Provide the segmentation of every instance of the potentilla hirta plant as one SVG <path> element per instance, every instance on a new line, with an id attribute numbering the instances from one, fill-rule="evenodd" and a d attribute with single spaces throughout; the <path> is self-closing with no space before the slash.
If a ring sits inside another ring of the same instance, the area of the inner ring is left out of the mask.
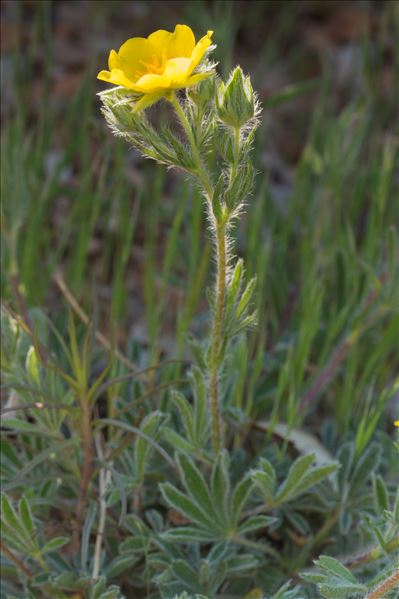
<path id="1" fill-rule="evenodd" d="M 173 33 L 162 30 L 154 32 L 147 38 L 132 38 L 125 42 L 117 52 L 112 50 L 109 56 L 109 71 L 101 71 L 97 78 L 117 86 L 100 94 L 105 118 L 114 133 L 125 138 L 145 156 L 169 167 L 175 167 L 190 175 L 202 189 L 204 202 L 213 239 L 216 265 L 215 289 L 211 297 L 212 325 L 209 340 L 203 349 L 200 361 L 207 385 L 209 404 L 211 414 L 213 447 L 217 453 L 223 446 L 223 412 L 221 404 L 224 368 L 232 339 L 255 322 L 255 313 L 250 309 L 255 280 L 245 283 L 244 263 L 233 255 L 232 226 L 241 214 L 252 187 L 254 170 L 249 156 L 254 133 L 258 125 L 259 107 L 250 80 L 237 65 L 225 83 L 218 77 L 215 66 L 209 57 L 213 48 L 211 30 L 196 43 L 192 30 L 187 25 L 177 25 Z M 182 130 L 180 135 L 164 125 L 154 126 L 147 117 L 146 109 L 161 100 L 169 103 Z"/>

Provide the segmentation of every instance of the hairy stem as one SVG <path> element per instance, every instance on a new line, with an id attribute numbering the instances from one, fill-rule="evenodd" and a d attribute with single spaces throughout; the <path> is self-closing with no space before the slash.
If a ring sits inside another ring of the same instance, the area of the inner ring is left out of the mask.
<path id="1" fill-rule="evenodd" d="M 192 129 L 183 109 L 177 99 L 174 93 L 169 98 L 184 129 L 191 148 L 192 154 L 195 164 L 197 176 L 203 187 L 205 192 L 210 213 L 211 226 L 214 233 L 217 265 L 216 282 L 216 300 L 211 338 L 211 359 L 209 389 L 209 393 L 212 423 L 213 445 L 216 452 L 220 450 L 222 443 L 222 425 L 220 413 L 219 396 L 220 355 L 223 343 L 223 323 L 225 304 L 227 273 L 227 261 L 226 225 L 218 222 L 212 210 L 213 187 L 201 157 Z M 236 155 L 238 156 L 239 144 L 239 129 L 234 142 L 237 147 Z"/>
<path id="2" fill-rule="evenodd" d="M 364 599 L 380 599 L 384 598 L 389 591 L 399 585 L 399 568 L 365 595 Z"/>
<path id="3" fill-rule="evenodd" d="M 348 568 L 354 568 L 359 567 L 377 560 L 383 555 L 383 552 L 388 553 L 395 551 L 399 548 L 399 536 L 394 538 L 386 544 L 383 551 L 382 546 L 376 546 L 368 550 L 367 552 L 349 559 L 344 562 L 344 565 Z"/>
<path id="4" fill-rule="evenodd" d="M 213 441 L 215 451 L 219 451 L 222 441 L 222 426 L 219 405 L 219 393 L 218 382 L 220 367 L 220 354 L 223 343 L 223 323 L 225 303 L 227 266 L 226 243 L 226 238 L 225 227 L 218 224 L 216 237 L 217 241 L 217 265 L 216 288 L 216 302 L 215 307 L 211 341 L 211 359 L 212 361 L 210 371 L 210 399 L 212 419 Z"/>

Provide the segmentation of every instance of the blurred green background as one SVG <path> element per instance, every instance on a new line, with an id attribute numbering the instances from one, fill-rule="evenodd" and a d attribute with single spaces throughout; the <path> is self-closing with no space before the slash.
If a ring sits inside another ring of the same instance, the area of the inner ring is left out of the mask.
<path id="1" fill-rule="evenodd" d="M 2 291 L 4 300 L 16 309 L 42 307 L 62 332 L 66 329 L 67 288 L 87 315 L 96 307 L 99 328 L 108 338 L 114 336 L 125 355 L 143 367 L 167 358 L 190 357 L 186 343 L 188 332 L 202 338 L 209 323 L 204 291 L 210 279 L 209 243 L 200 195 L 183 177 L 146 162 L 106 130 L 95 94 L 107 85 L 96 80 L 97 71 L 106 67 L 109 49 L 117 49 L 128 37 L 145 36 L 159 28 L 173 30 L 176 23 L 189 24 L 199 38 L 209 29 L 214 30 L 215 56 L 222 77 L 238 62 L 250 74 L 263 106 L 262 125 L 256 140 L 255 160 L 258 173 L 256 187 L 237 233 L 236 253 L 245 257 L 249 275 L 258 274 L 259 327 L 236 346 L 230 397 L 232 407 L 243 408 L 252 418 L 265 417 L 298 425 L 307 415 L 308 425 L 318 430 L 329 423 L 344 434 L 353 429 L 361 446 L 366 444 L 388 406 L 392 406 L 399 325 L 397 309 L 398 125 L 398 3 L 362 1 L 197 1 L 177 2 L 98 1 L 6 2 L 2 4 Z"/>

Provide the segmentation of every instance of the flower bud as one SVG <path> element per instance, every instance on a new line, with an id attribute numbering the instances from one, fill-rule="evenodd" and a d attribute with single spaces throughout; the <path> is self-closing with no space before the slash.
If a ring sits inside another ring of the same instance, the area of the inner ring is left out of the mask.
<path id="1" fill-rule="evenodd" d="M 134 105 L 134 97 L 120 89 L 116 89 L 99 94 L 103 105 L 102 111 L 109 126 L 115 131 L 122 133 L 126 131 L 133 131 L 137 128 L 137 124 L 140 120 L 141 115 L 134 114 L 132 108 Z"/>
<path id="2" fill-rule="evenodd" d="M 249 77 L 245 77 L 240 67 L 236 67 L 230 76 L 226 84 L 220 83 L 217 95 L 217 108 L 219 118 L 226 124 L 234 128 L 243 126 L 255 115 L 255 100 L 252 85 Z"/>

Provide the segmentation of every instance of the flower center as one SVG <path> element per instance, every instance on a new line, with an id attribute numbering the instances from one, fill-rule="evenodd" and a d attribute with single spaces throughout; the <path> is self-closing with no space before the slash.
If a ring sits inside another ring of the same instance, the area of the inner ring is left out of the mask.
<path id="1" fill-rule="evenodd" d="M 163 49 L 162 53 L 162 57 L 161 61 L 155 53 L 152 55 L 152 59 L 150 63 L 142 61 L 139 62 L 147 69 L 147 73 L 154 74 L 162 74 L 164 70 L 167 59 L 167 53 L 166 49 Z"/>

